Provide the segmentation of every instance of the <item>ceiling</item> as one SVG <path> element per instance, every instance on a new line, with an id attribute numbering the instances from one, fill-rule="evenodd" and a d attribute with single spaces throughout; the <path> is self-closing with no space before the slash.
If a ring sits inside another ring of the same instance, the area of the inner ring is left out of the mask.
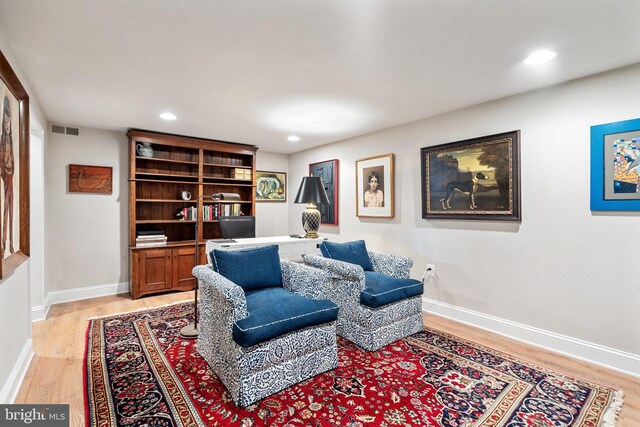
<path id="1" fill-rule="evenodd" d="M 49 122 L 59 124 L 121 130 L 132 127 L 257 145 L 267 151 L 290 153 L 428 117 L 475 104 L 640 62 L 640 1 L 632 0 L 219 0 L 0 0 L 0 24 Z M 526 66 L 522 59 L 539 47 L 558 51 L 558 59 L 540 66 Z M 157 114 L 168 110 L 179 116 L 175 122 L 165 122 Z M 296 143 L 285 140 L 290 133 L 302 139 Z"/>

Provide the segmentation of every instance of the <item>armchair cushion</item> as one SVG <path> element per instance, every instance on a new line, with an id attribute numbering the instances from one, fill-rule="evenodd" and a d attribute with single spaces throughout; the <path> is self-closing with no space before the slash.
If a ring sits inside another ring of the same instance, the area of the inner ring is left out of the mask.
<path id="1" fill-rule="evenodd" d="M 334 321 L 338 318 L 338 307 L 329 300 L 315 300 L 292 293 L 280 287 L 272 287 L 246 293 L 247 305 L 249 316 L 234 323 L 233 328 L 233 339 L 239 345 L 246 348 L 258 344 L 287 333 L 308 327 Z"/>
<path id="2" fill-rule="evenodd" d="M 239 286 L 246 292 L 265 288 L 278 287 L 282 287 L 282 274 L 277 244 L 253 249 L 235 251 L 227 251 L 215 249 L 210 254 L 213 269 L 223 276 Z"/>
<path id="3" fill-rule="evenodd" d="M 364 240 L 344 243 L 339 243 L 324 241 L 321 243 L 320 248 L 322 253 L 325 257 L 341 261 L 359 265 L 363 268 L 364 271 L 373 271 L 373 267 L 368 254 Z"/>
<path id="4" fill-rule="evenodd" d="M 423 294 L 423 283 L 414 279 L 406 279 L 396 278 L 379 273 L 370 271 L 365 271 L 365 288 L 360 295 L 360 303 L 371 308 L 377 308 L 395 302 L 419 295 Z"/>

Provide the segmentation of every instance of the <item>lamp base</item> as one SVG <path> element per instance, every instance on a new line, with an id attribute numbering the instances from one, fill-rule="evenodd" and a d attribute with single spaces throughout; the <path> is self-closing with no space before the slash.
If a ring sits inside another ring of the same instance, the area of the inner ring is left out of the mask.
<path id="1" fill-rule="evenodd" d="M 319 228 L 321 220 L 321 214 L 314 204 L 309 204 L 306 209 L 302 214 L 302 221 L 303 227 L 306 233 L 304 238 L 312 238 L 314 239 L 319 237 L 317 232 Z"/>
<path id="2" fill-rule="evenodd" d="M 181 329 L 179 334 L 181 338 L 188 339 L 196 339 L 198 336 L 198 331 L 194 324 L 192 323 Z"/>

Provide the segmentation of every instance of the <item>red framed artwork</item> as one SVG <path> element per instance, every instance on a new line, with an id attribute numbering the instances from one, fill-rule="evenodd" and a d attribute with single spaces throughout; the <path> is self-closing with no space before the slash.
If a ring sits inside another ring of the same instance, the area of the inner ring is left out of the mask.
<path id="1" fill-rule="evenodd" d="M 338 225 L 338 177 L 339 161 L 336 159 L 309 164 L 309 175 L 320 177 L 330 202 L 330 205 L 321 205 L 317 208 L 321 211 L 321 224 L 334 225 Z"/>

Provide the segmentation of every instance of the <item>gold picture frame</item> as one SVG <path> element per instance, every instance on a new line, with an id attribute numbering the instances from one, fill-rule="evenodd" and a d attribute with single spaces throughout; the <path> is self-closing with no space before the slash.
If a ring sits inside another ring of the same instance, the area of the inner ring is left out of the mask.
<path id="1" fill-rule="evenodd" d="M 394 153 L 380 155 L 356 160 L 356 216 L 361 217 L 384 218 L 393 218 L 395 214 L 394 209 Z"/>

